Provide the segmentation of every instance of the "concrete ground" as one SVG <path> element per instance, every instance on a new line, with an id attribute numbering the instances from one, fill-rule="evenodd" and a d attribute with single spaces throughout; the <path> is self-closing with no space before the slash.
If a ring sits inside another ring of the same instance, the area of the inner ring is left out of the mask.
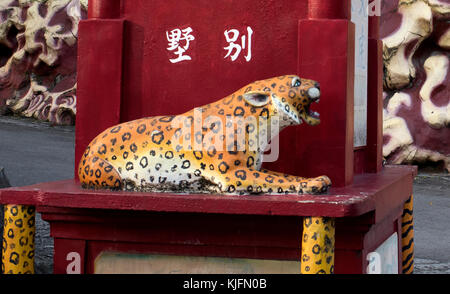
<path id="1" fill-rule="evenodd" d="M 49 124 L 27 119 L 0 116 L 0 167 L 5 167 L 5 172 L 12 186 L 21 186 L 44 182 L 73 178 L 74 156 L 74 127 L 54 127 Z M 414 185 L 415 200 L 414 204 L 415 240 L 415 273 L 429 273 L 450 274 L 450 174 L 419 173 Z M 38 214 L 37 221 L 35 265 L 37 273 L 52 273 L 53 242 L 49 235 L 49 225 L 41 219 Z"/>

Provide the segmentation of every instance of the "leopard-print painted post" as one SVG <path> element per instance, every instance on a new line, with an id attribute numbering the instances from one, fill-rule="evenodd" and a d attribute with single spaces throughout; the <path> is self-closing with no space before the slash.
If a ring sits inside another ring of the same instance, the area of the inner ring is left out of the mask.
<path id="1" fill-rule="evenodd" d="M 35 207 L 31 206 L 15 205 L 4 205 L 4 226 L 2 250 L 2 273 L 7 274 L 30 274 L 34 273 L 34 250 L 35 222 Z"/>
<path id="2" fill-rule="evenodd" d="M 404 209 L 402 217 L 402 266 L 404 274 L 412 274 L 414 269 L 414 231 L 413 224 L 414 226 L 413 217 L 413 194 L 404 205 Z"/>
<path id="3" fill-rule="evenodd" d="M 335 240 L 335 218 L 319 217 L 305 217 L 303 221 L 303 231 L 301 249 L 301 274 L 334 274 L 334 262 Z"/>

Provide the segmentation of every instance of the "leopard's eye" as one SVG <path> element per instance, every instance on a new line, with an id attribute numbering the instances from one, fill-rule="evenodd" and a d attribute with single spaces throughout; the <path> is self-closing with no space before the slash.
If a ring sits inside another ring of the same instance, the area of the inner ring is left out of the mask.
<path id="1" fill-rule="evenodd" d="M 294 80 L 293 78 L 292 85 L 294 87 L 299 87 L 301 86 L 301 82 L 300 79 L 296 78 Z"/>

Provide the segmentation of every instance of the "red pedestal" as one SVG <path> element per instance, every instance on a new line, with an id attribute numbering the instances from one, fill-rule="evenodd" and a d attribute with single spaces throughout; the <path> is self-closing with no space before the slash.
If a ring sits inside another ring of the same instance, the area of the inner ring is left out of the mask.
<path id="1" fill-rule="evenodd" d="M 202 256 L 299 261 L 303 217 L 314 215 L 336 218 L 335 273 L 366 273 L 368 262 L 365 257 L 394 233 L 401 235 L 400 221 L 404 203 L 412 193 L 412 179 L 417 170 L 411 167 L 391 166 L 376 174 L 357 175 L 353 184 L 346 187 L 332 188 L 329 195 L 241 196 L 197 195 L 95 191 L 81 189 L 78 182 L 73 180 L 39 184 L 27 187 L 3 189 L 0 194 L 0 202 L 34 205 L 51 227 L 51 235 L 55 240 L 54 273 L 72 273 L 74 260 L 79 256 L 81 273 L 93 273 L 96 259 L 101 252 L 117 252 L 185 256 Z"/>
<path id="2" fill-rule="evenodd" d="M 412 195 L 412 182 L 417 169 L 409 167 L 381 167 L 382 128 L 381 106 L 382 80 L 381 50 L 376 17 L 370 20 L 367 146 L 353 149 L 354 26 L 350 21 L 349 0 L 262 1 L 256 8 L 254 1 L 191 1 L 158 1 L 136 0 L 108 1 L 96 0 L 89 4 L 89 20 L 80 22 L 79 39 L 77 122 L 76 129 L 76 165 L 89 142 L 104 129 L 117 123 L 148 116 L 178 114 L 219 99 L 252 81 L 292 73 L 320 81 L 322 94 L 321 101 L 316 110 L 321 113 L 322 125 L 290 127 L 280 134 L 280 156 L 277 162 L 264 165 L 271 169 L 301 176 L 329 175 L 334 185 L 327 195 L 240 196 L 160 194 L 82 190 L 76 179 L 0 190 L 0 203 L 34 205 L 51 227 L 51 235 L 55 240 L 54 273 L 91 273 L 95 271 L 95 261 L 102 252 L 140 253 L 166 255 L 223 257 L 299 261 L 301 250 L 302 218 L 306 216 L 336 217 L 336 240 L 335 273 L 365 273 L 368 262 L 365 257 L 396 232 L 401 243 L 400 220 L 404 203 Z M 224 30 L 236 29 L 245 34 L 249 26 L 253 29 L 252 58 L 248 61 L 242 56 L 235 61 L 225 58 Z M 187 52 L 192 60 L 175 64 L 170 62 L 174 52 L 168 51 L 167 31 L 191 27 L 194 37 Z"/>

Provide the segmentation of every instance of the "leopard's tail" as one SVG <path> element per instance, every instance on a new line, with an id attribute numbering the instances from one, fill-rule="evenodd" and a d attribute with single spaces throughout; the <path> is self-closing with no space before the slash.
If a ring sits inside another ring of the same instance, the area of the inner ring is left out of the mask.
<path id="1" fill-rule="evenodd" d="M 81 183 L 84 188 L 105 189 L 111 189 L 118 190 L 122 189 L 122 179 L 120 175 L 116 169 L 110 163 L 103 159 L 99 157 L 95 156 L 91 156 L 87 157 L 83 157 L 79 165 L 78 171 L 78 175 Z"/>

